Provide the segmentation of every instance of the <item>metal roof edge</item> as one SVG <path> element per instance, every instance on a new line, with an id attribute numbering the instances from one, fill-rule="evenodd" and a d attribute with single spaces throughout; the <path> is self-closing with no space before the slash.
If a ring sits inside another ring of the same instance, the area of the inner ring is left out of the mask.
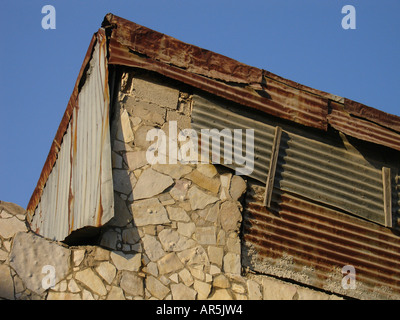
<path id="1" fill-rule="evenodd" d="M 356 138 L 385 146 L 400 151 L 400 143 L 387 142 L 386 136 L 391 135 L 400 138 L 400 117 L 367 106 L 352 100 L 309 87 L 284 78 L 265 70 L 246 65 L 223 55 L 191 45 L 112 14 L 108 13 L 105 17 L 102 26 L 112 29 L 109 46 L 110 54 L 109 63 L 141 68 L 154 71 L 221 97 L 264 112 L 285 119 L 310 127 L 326 131 L 329 125 L 336 129 Z M 354 130 L 346 130 L 344 125 L 338 125 L 338 120 L 350 118 L 353 126 L 356 126 L 358 131 L 363 131 L 366 127 L 373 132 L 374 139 L 369 139 L 369 131 L 362 134 L 353 135 Z M 333 121 L 331 115 L 331 102 L 342 105 L 340 109 L 341 116 Z"/>

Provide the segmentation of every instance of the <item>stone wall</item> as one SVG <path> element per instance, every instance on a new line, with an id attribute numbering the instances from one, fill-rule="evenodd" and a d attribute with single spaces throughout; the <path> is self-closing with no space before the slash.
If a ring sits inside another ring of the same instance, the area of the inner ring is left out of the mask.
<path id="1" fill-rule="evenodd" d="M 240 229 L 242 218 L 242 199 L 247 187 L 247 181 L 224 167 L 207 164 L 149 164 L 146 158 L 146 151 L 153 142 L 146 140 L 146 134 L 153 128 L 161 128 L 168 135 L 170 121 L 176 121 L 178 130 L 190 127 L 191 99 L 188 90 L 147 74 L 136 74 L 130 72 L 122 74 L 121 85 L 111 120 L 111 133 L 114 189 L 115 217 L 102 228 L 97 245 L 70 246 L 39 237 L 27 228 L 23 209 L 3 204 L 0 211 L 0 297 L 8 299 L 92 299 L 96 300 L 153 299 L 161 300 L 220 299 L 334 299 L 338 297 L 262 275 L 252 274 L 242 268 L 241 257 Z"/>

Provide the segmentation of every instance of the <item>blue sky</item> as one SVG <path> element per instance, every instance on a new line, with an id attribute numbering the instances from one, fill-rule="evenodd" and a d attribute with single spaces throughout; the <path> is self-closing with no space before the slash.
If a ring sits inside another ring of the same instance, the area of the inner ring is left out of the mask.
<path id="1" fill-rule="evenodd" d="M 92 35 L 100 26 L 105 15 L 109 12 L 181 40 L 230 57 L 250 65 L 265 69 L 281 76 L 308 86 L 357 101 L 392 114 L 400 115 L 399 101 L 397 97 L 400 86 L 400 1 L 396 0 L 250 0 L 246 1 L 224 0 L 150 0 L 146 1 L 126 0 L 45 0 L 0 0 L 2 15 L 0 22 L 2 33 L 0 62 L 0 200 L 17 203 L 25 208 L 35 187 L 52 142 L 70 96 Z M 56 10 L 56 30 L 44 30 L 40 24 L 44 16 L 41 12 L 43 5 L 52 5 Z M 344 16 L 341 12 L 343 5 L 353 5 L 356 10 L 356 30 L 343 30 L 341 23 Z"/>

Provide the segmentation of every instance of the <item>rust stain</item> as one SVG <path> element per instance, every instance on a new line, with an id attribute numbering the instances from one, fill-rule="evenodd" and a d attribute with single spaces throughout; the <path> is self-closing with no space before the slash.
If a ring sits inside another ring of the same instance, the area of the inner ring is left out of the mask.
<path id="1" fill-rule="evenodd" d="M 100 192 L 100 197 L 98 205 L 98 211 L 96 217 L 96 226 L 99 227 L 103 224 L 101 222 L 102 220 L 103 212 L 102 199 L 101 194 Z"/>
<path id="2" fill-rule="evenodd" d="M 352 116 L 348 107 L 332 102 L 331 105 L 331 112 L 328 116 L 328 121 L 331 126 L 341 132 L 359 139 L 385 146 L 400 151 L 400 135 L 391 129 L 378 124 L 378 122 L 382 122 L 378 116 L 373 121 L 369 121 Z M 380 111 L 375 110 L 373 114 L 381 114 Z M 395 122 L 397 116 L 393 116 L 391 119 Z M 361 114 L 361 110 L 353 113 L 357 114 Z M 369 112 L 371 113 L 372 108 L 368 108 Z M 396 128 L 396 125 L 391 126 Z"/>
<path id="3" fill-rule="evenodd" d="M 107 14 L 102 25 L 112 29 L 109 45 L 110 58 L 108 63 L 140 68 L 156 72 L 228 100 L 236 102 L 246 107 L 252 108 L 280 118 L 285 119 L 310 127 L 326 131 L 329 125 L 340 131 L 360 139 L 399 150 L 400 132 L 400 118 L 350 100 L 308 87 L 258 68 L 248 66 L 230 58 L 193 46 L 111 14 Z M 335 110 L 330 114 L 330 102 L 343 106 L 341 111 Z M 346 114 L 353 115 L 350 123 L 346 117 Z"/>
<path id="4" fill-rule="evenodd" d="M 86 67 L 90 60 L 93 49 L 97 39 L 97 34 L 94 34 L 92 38 L 85 56 L 75 84 L 74 88 L 59 126 L 42 170 L 36 187 L 27 206 L 28 218 L 28 222 L 30 223 L 36 208 L 42 195 L 44 186 L 54 166 L 57 156 L 59 148 L 57 146 L 61 146 L 62 139 L 69 125 L 73 110 L 76 106 L 75 102 L 76 102 L 78 95 L 78 87 Z"/>
<path id="5" fill-rule="evenodd" d="M 354 266 L 357 271 L 357 281 L 369 289 L 371 294 L 379 292 L 380 297 L 386 297 L 390 299 L 396 297 L 400 298 L 400 239 L 388 229 L 318 205 L 289 194 L 274 192 L 273 207 L 269 210 L 262 205 L 262 187 L 259 191 L 247 193 L 244 220 L 244 238 L 246 245 L 252 245 L 257 251 L 256 255 L 261 262 L 264 260 L 277 265 L 287 257 L 291 257 L 293 263 L 287 266 L 288 270 L 296 271 L 306 268 L 312 269 L 316 272 L 310 275 L 307 283 L 324 289 L 326 282 L 321 280 L 328 274 L 349 264 Z M 381 286 L 386 287 L 389 291 L 379 290 Z"/>

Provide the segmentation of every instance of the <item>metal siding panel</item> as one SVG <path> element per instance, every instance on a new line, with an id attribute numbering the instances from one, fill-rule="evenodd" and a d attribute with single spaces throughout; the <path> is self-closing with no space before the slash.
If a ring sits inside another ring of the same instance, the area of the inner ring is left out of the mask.
<path id="1" fill-rule="evenodd" d="M 400 299 L 400 238 L 386 228 L 359 219 L 325 207 L 314 204 L 297 196 L 274 190 L 273 199 L 273 205 L 270 209 L 263 206 L 264 187 L 252 183 L 246 195 L 244 211 L 242 253 L 242 265 L 258 272 L 287 278 L 328 291 L 360 299 Z M 341 271 L 345 265 L 355 266 L 357 290 L 345 290 L 341 285 L 343 275 Z"/>
<path id="2" fill-rule="evenodd" d="M 277 177 L 275 185 L 283 190 L 290 191 L 313 200 L 327 204 L 380 223 L 384 223 L 383 206 L 383 196 L 381 170 L 374 168 L 365 161 L 361 164 L 355 161 L 356 156 L 345 150 L 334 147 L 327 144 L 323 144 L 286 131 L 286 135 L 281 139 L 286 141 L 286 146 L 281 145 Z"/>
<path id="3" fill-rule="evenodd" d="M 268 168 L 271 155 L 271 151 L 274 134 L 274 127 L 269 125 L 257 123 L 241 115 L 227 110 L 199 96 L 195 96 L 192 114 L 192 128 L 198 132 L 199 134 L 203 128 L 223 130 L 224 128 L 235 129 L 241 129 L 244 131 L 247 129 L 254 129 L 254 151 L 255 155 L 254 172 L 248 175 L 260 181 L 265 181 L 267 176 L 266 168 Z M 234 164 L 225 166 L 235 168 Z M 232 145 L 227 146 L 232 150 Z"/>
<path id="4" fill-rule="evenodd" d="M 109 130 L 109 106 L 108 83 L 105 38 L 99 33 L 97 43 L 94 48 L 85 82 L 77 96 L 70 120 L 60 146 L 55 163 L 48 177 L 42 192 L 39 204 L 36 208 L 32 221 L 32 228 L 43 236 L 57 240 L 64 240 L 72 231 L 88 226 L 99 226 L 105 223 L 114 216 L 111 170 L 111 152 Z"/>
<path id="5" fill-rule="evenodd" d="M 343 144 L 332 143 L 330 136 L 325 136 L 309 133 L 307 137 L 301 135 L 305 130 L 295 129 L 289 125 L 285 125 L 283 131 L 274 186 L 283 190 L 292 192 L 302 196 L 368 219 L 384 224 L 382 179 L 381 170 L 370 163 L 361 155 L 350 149 L 346 149 Z M 243 129 L 254 128 L 255 132 L 255 157 L 254 172 L 249 176 L 263 183 L 266 183 L 274 133 L 274 126 L 277 122 L 264 116 L 254 116 L 253 119 L 240 115 L 237 107 L 209 100 L 195 95 L 192 114 L 192 126 L 199 134 L 202 128 L 232 129 L 237 128 Z M 234 168 L 234 164 L 227 167 Z"/>

